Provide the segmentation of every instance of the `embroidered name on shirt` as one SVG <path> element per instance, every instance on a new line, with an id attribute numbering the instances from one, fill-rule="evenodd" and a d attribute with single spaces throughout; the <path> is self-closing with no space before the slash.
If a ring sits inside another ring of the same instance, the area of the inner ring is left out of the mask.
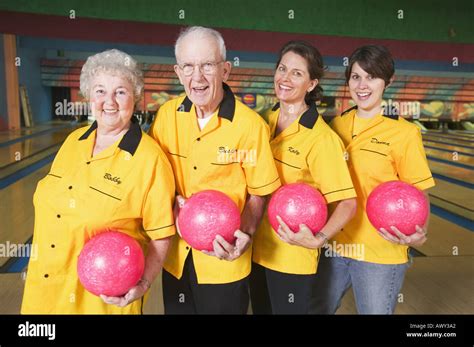
<path id="1" fill-rule="evenodd" d="M 225 146 L 219 146 L 217 152 L 217 164 L 241 163 L 244 164 L 244 163 L 251 166 L 256 166 L 257 154 L 257 149 L 232 149 Z"/>
<path id="2" fill-rule="evenodd" d="M 235 153 L 238 151 L 235 149 L 230 149 L 227 147 L 221 146 L 218 148 L 218 152 L 221 153 Z"/>
<path id="3" fill-rule="evenodd" d="M 121 181 L 119 177 L 113 177 L 110 173 L 106 173 L 104 176 L 104 178 L 113 182 L 117 184 L 121 184 Z"/>
<path id="4" fill-rule="evenodd" d="M 297 155 L 301 154 L 300 153 L 298 150 L 290 146 L 289 149 L 288 147 L 289 152 L 293 153 Z"/>
<path id="5" fill-rule="evenodd" d="M 380 141 L 379 142 L 376 138 L 372 138 L 371 141 L 371 143 L 380 144 L 386 145 L 389 146 L 390 144 L 391 143 Z"/>

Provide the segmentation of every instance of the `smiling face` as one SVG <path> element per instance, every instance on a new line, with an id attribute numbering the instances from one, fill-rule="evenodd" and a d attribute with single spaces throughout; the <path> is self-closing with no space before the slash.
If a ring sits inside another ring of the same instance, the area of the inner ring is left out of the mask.
<path id="1" fill-rule="evenodd" d="M 177 52 L 177 64 L 174 68 L 178 76 L 181 83 L 184 87 L 186 94 L 195 106 L 206 111 L 213 111 L 217 108 L 223 97 L 223 88 L 222 83 L 226 81 L 230 73 L 231 65 L 229 62 L 223 62 L 220 53 L 217 41 L 213 37 L 190 34 L 182 39 Z M 186 76 L 181 67 L 186 65 L 194 65 L 194 70 L 190 76 Z M 204 73 L 199 67 L 207 63 L 214 66 L 212 72 Z"/>
<path id="2" fill-rule="evenodd" d="M 133 88 L 130 82 L 126 79 L 122 77 L 108 74 L 103 72 L 95 76 L 92 82 L 89 98 L 93 115 L 97 121 L 98 128 L 108 131 L 120 131 L 128 127 L 134 110 L 134 99 Z"/>
<path id="3" fill-rule="evenodd" d="M 274 86 L 276 95 L 280 102 L 295 104 L 304 102 L 305 95 L 316 87 L 318 80 L 311 80 L 306 61 L 303 57 L 291 51 L 289 51 L 283 55 L 274 75 Z"/>
<path id="4" fill-rule="evenodd" d="M 356 61 L 352 66 L 352 67 L 348 83 L 350 94 L 353 100 L 356 104 L 359 110 L 368 115 L 374 116 L 381 111 L 382 96 L 385 88 L 385 81 L 381 78 L 373 77 L 361 68 Z"/>

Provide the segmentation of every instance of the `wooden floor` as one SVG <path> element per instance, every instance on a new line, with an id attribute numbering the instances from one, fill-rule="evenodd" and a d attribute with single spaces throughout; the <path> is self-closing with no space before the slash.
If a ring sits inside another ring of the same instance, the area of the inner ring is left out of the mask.
<path id="1" fill-rule="evenodd" d="M 432 171 L 435 175 L 437 186 L 430 190 L 432 209 L 428 242 L 416 250 L 419 256 L 414 257 L 412 266 L 408 270 L 401 293 L 403 298 L 396 308 L 396 314 L 474 314 L 474 236 L 473 232 L 474 200 L 473 190 L 474 178 L 474 133 L 464 132 L 453 132 L 446 134 L 435 132 L 428 132 L 423 138 Z M 0 231 L 0 243 L 23 244 L 31 238 L 33 227 L 33 212 L 32 197 L 38 181 L 48 173 L 52 158 L 67 135 L 80 125 L 63 122 L 40 125 L 33 129 L 0 133 L 0 213 L 2 220 Z M 9 272 L 10 264 L 16 260 L 0 257 L 0 314 L 19 314 L 24 284 L 21 271 Z M 145 307 L 145 314 L 163 314 L 161 279 L 157 279 L 153 285 Z M 356 313 L 352 292 L 348 291 L 337 314 L 352 314 Z M 452 152 L 458 152 L 457 160 L 453 160 Z M 21 160 L 17 159 L 21 152 Z"/>
<path id="2" fill-rule="evenodd" d="M 400 293 L 403 294 L 403 301 L 398 303 L 395 314 L 474 314 L 474 265 L 472 256 L 439 256 L 437 257 L 416 257 L 412 266 L 408 269 L 402 289 Z M 24 283 L 19 272 L 11 274 L 2 274 L 0 278 L 2 282 L 0 289 L 0 314 L 18 314 L 20 309 Z M 161 278 L 158 278 L 152 286 L 148 299 L 144 307 L 144 314 L 163 314 L 163 306 Z M 351 289 L 348 293 L 344 298 L 337 314 L 357 314 Z"/>

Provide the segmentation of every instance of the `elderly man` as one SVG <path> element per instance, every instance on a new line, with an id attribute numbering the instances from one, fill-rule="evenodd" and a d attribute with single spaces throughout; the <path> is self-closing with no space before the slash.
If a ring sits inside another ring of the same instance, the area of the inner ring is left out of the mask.
<path id="1" fill-rule="evenodd" d="M 150 131 L 151 136 L 156 139 L 166 153 L 171 163 L 176 181 L 178 210 L 192 194 L 208 189 L 218 190 L 228 195 L 240 208 L 242 219 L 240 230 L 235 231 L 236 243 L 231 245 L 219 236 L 213 241 L 213 252 L 202 252 L 192 248 L 177 234 L 173 239 L 163 270 L 163 289 L 165 314 L 214 314 L 218 313 L 245 314 L 249 305 L 247 277 L 251 267 L 251 247 L 252 237 L 260 221 L 264 209 L 265 197 L 281 186 L 269 144 L 269 129 L 265 122 L 253 111 L 237 100 L 226 82 L 232 66 L 226 59 L 226 50 L 223 38 L 216 30 L 200 27 L 189 27 L 180 34 L 175 45 L 176 64 L 174 68 L 187 95 L 167 102 L 160 109 Z"/>

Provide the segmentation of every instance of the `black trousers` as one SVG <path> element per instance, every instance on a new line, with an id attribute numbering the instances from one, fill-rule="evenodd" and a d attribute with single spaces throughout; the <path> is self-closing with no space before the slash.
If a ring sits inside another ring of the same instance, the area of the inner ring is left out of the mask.
<path id="1" fill-rule="evenodd" d="M 275 271 L 264 267 L 256 263 L 252 263 L 252 270 L 249 281 L 252 310 L 254 314 L 308 314 L 312 312 L 312 309 L 315 284 L 315 274 L 309 275 L 289 274 Z"/>
<path id="2" fill-rule="evenodd" d="M 165 314 L 246 314 L 248 310 L 249 300 L 248 277 L 235 282 L 220 284 L 198 284 L 191 251 L 186 258 L 182 278 L 178 279 L 164 269 L 162 274 L 163 292 Z"/>

